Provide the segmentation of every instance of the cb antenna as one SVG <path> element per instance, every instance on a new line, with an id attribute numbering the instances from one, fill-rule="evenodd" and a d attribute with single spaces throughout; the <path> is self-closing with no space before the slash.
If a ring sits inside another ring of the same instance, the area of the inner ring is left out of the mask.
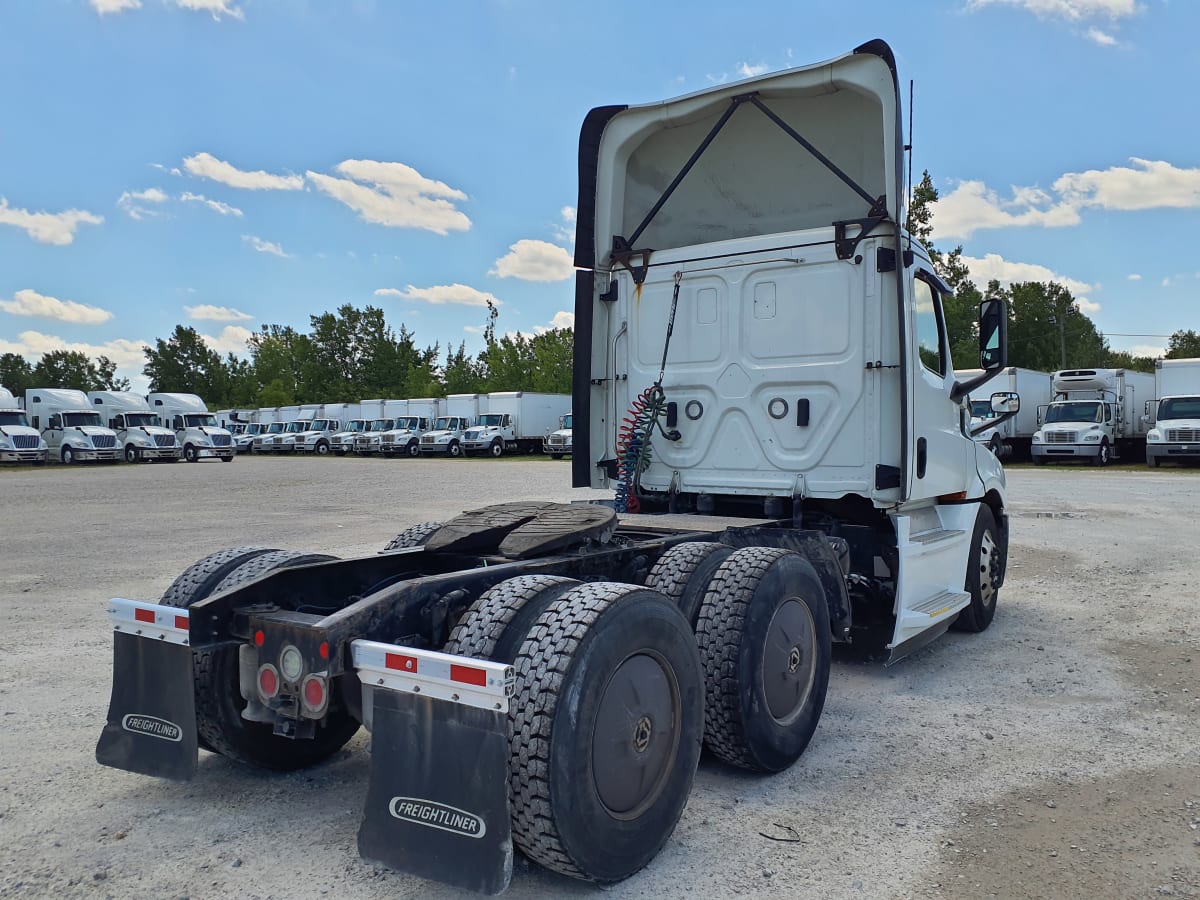
<path id="1" fill-rule="evenodd" d="M 906 211 L 906 218 L 910 214 L 913 198 L 912 160 L 913 138 L 913 112 L 914 82 L 910 78 L 909 121 L 908 141 L 904 146 L 904 150 L 908 155 L 908 197 Z M 908 230 L 908 243 L 911 250 L 912 234 Z"/>

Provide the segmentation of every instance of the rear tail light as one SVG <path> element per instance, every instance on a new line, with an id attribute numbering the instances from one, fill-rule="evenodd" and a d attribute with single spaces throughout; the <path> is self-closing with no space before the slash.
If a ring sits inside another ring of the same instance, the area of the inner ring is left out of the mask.
<path id="1" fill-rule="evenodd" d="M 318 714 L 323 712 L 328 702 L 328 686 L 324 677 L 316 675 L 309 675 L 302 684 L 301 697 L 305 710 L 311 713 Z"/>
<path id="2" fill-rule="evenodd" d="M 275 697 L 279 691 L 279 676 L 274 666 L 270 664 L 265 664 L 260 667 L 258 674 L 258 686 L 259 692 L 264 700 L 269 700 Z"/>

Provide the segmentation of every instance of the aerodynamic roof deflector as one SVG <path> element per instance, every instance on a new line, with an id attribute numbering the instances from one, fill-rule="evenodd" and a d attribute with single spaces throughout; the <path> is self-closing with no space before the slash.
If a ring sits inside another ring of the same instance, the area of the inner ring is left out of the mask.
<path id="1" fill-rule="evenodd" d="M 860 240 L 888 217 L 886 195 L 874 197 L 802 135 L 769 108 L 755 92 L 731 97 L 729 105 L 628 239 L 614 234 L 611 256 L 612 261 L 629 269 L 636 283 L 640 284 L 646 276 L 651 249 L 636 249 L 637 241 L 680 184 L 736 111 L 747 102 L 758 108 L 764 115 L 809 152 L 817 160 L 868 204 L 868 212 L 863 218 L 831 222 L 835 229 L 835 245 L 839 260 L 851 257 Z M 847 237 L 846 226 L 859 226 L 856 235 Z M 641 256 L 641 265 L 633 265 L 633 258 Z"/>

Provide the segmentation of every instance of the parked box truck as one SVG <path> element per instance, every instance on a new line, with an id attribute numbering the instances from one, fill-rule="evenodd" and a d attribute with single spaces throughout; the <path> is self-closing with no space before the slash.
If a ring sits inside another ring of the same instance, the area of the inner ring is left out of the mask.
<path id="1" fill-rule="evenodd" d="M 494 392 L 486 395 L 486 411 L 478 414 L 474 425 L 464 433 L 462 444 L 465 454 L 486 453 L 493 457 L 500 457 L 506 452 L 535 452 L 541 449 L 548 434 L 556 428 L 561 417 L 571 409 L 571 395 L 517 391 L 513 392 Z"/>
<path id="2" fill-rule="evenodd" d="M 37 466 L 44 465 L 48 458 L 48 447 L 38 431 L 30 424 L 27 414 L 19 405 L 17 398 L 8 390 L 0 385 L 0 462 L 29 462 Z"/>
<path id="3" fill-rule="evenodd" d="M 1157 467 L 1164 461 L 1200 463 L 1200 358 L 1156 360 L 1155 383 L 1155 402 L 1146 410 L 1147 422 L 1154 421 L 1154 426 L 1147 431 L 1146 456 L 1148 466 Z"/>
<path id="4" fill-rule="evenodd" d="M 436 398 L 419 398 L 406 400 L 406 411 L 395 418 L 394 428 L 381 434 L 381 453 L 388 457 L 401 456 L 416 457 L 420 455 L 420 437 L 423 432 L 428 431 L 437 415 L 441 402 Z"/>
<path id="5" fill-rule="evenodd" d="M 227 430 L 218 426 L 214 415 L 207 410 L 207 406 L 198 395 L 185 393 L 157 392 L 146 395 L 151 408 L 165 425 L 173 430 L 182 449 L 184 459 L 192 464 L 203 459 L 219 459 L 223 462 L 231 462 L 235 454 L 232 436 Z"/>
<path id="6" fill-rule="evenodd" d="M 125 460 L 130 463 L 161 460 L 176 462 L 182 457 L 182 450 L 174 431 L 158 424 L 158 418 L 143 395 L 122 391 L 90 391 L 87 395 L 93 409 L 99 413 L 104 424 L 115 432 Z"/>
<path id="7" fill-rule="evenodd" d="M 1052 461 L 1086 460 L 1097 466 L 1105 466 L 1113 459 L 1132 454 L 1140 458 L 1149 424 L 1141 414 L 1145 401 L 1154 397 L 1154 375 L 1124 369 L 1074 369 L 1055 372 L 1052 377 L 1053 401 L 1039 410 L 1039 426 L 1031 441 L 1031 459 L 1037 466 Z"/>
<path id="8" fill-rule="evenodd" d="M 572 414 L 568 413 L 560 417 L 557 429 L 545 437 L 543 451 L 556 461 L 566 455 L 572 455 Z"/>
<path id="9" fill-rule="evenodd" d="M 1014 417 L 1006 419 L 989 428 L 989 422 L 998 419 L 987 396 L 970 400 L 970 427 L 974 440 L 988 447 L 993 453 L 1002 458 L 1017 457 L 1028 459 L 1032 438 L 1039 428 L 1038 409 L 1048 405 L 1053 398 L 1051 373 L 1012 366 L 1007 368 L 988 385 L 989 392 L 1002 390 L 1017 393 L 1021 398 L 1020 412 Z M 956 377 L 964 379 L 976 376 L 981 372 L 977 369 L 956 370 Z"/>
<path id="10" fill-rule="evenodd" d="M 74 389 L 33 388 L 25 392 L 25 408 L 31 425 L 39 430 L 47 446 L 48 458 L 68 464 L 84 461 L 116 461 L 121 458 L 116 433 L 103 425 L 100 414 L 92 409 L 85 393 Z"/>

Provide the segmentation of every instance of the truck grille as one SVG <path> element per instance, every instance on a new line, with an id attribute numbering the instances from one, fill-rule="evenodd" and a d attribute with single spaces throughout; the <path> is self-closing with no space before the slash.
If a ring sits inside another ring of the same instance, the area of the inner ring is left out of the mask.
<path id="1" fill-rule="evenodd" d="M 547 444 L 553 447 L 558 447 L 565 446 L 566 442 L 566 438 L 562 435 L 553 434 L 548 437 Z"/>
<path id="2" fill-rule="evenodd" d="M 1166 441 L 1171 442 L 1200 442 L 1200 429 L 1188 428 L 1180 428 L 1176 429 L 1166 429 Z"/>
<path id="3" fill-rule="evenodd" d="M 231 436 L 215 434 L 210 436 L 215 447 L 230 447 L 232 442 Z"/>
<path id="4" fill-rule="evenodd" d="M 14 448 L 20 450 L 38 449 L 39 444 L 39 439 L 37 436 L 25 435 L 14 435 L 12 438 Z"/>
<path id="5" fill-rule="evenodd" d="M 155 434 L 153 436 L 157 447 L 172 447 L 176 446 L 175 435 L 165 435 Z"/>
<path id="6" fill-rule="evenodd" d="M 98 449 L 107 449 L 115 447 L 116 441 L 115 436 L 109 435 L 93 435 L 91 438 L 93 446 Z"/>
<path id="7" fill-rule="evenodd" d="M 436 444 L 436 440 L 433 438 L 422 437 L 420 443 L 424 446 L 432 446 Z"/>
<path id="8" fill-rule="evenodd" d="M 1064 431 L 1052 431 L 1045 433 L 1045 437 L 1046 443 L 1072 444 L 1077 442 L 1077 433 Z"/>

